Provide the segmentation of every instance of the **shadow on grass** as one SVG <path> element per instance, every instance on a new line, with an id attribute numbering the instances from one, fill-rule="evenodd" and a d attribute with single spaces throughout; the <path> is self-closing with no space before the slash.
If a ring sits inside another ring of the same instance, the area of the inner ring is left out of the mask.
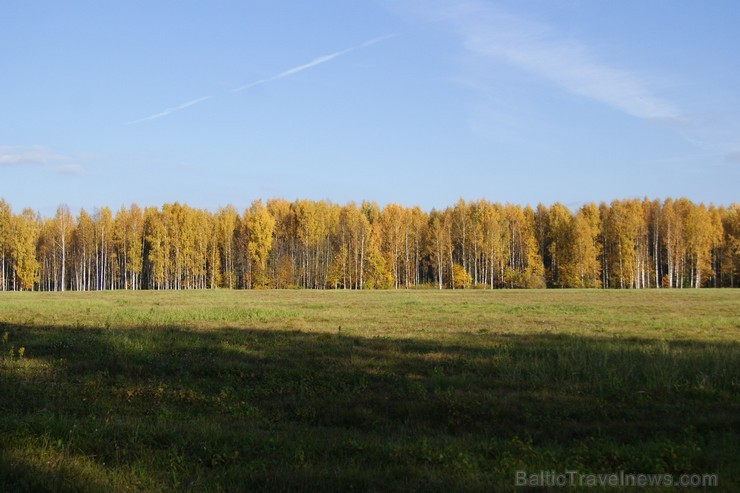
<path id="1" fill-rule="evenodd" d="M 490 334 L 464 335 L 449 343 L 254 329 L 197 331 L 177 328 L 97 329 L 21 326 L 0 323 L 0 333 L 8 332 L 0 367 L 0 489 L 4 491 L 114 491 L 119 490 L 264 491 L 485 491 L 513 489 L 515 471 L 552 471 L 666 473 L 719 473 L 721 490 L 737 487 L 740 450 L 740 345 L 689 341 L 672 342 L 539 334 L 520 336 Z"/>

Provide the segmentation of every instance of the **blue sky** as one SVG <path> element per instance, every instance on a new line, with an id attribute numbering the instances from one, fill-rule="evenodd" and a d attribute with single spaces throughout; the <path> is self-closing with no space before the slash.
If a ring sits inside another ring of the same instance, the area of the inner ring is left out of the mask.
<path id="1" fill-rule="evenodd" d="M 727 205 L 740 198 L 740 9 L 737 2 L 522 0 L 513 1 L 353 0 L 311 2 L 180 1 L 46 2 L 6 2 L 0 9 L 0 193 L 17 211 L 26 206 L 50 216 L 61 202 L 74 209 L 137 203 L 142 206 L 178 201 L 211 209 L 231 203 L 242 209 L 258 198 L 327 199 L 340 203 L 365 199 L 438 208 L 453 204 L 459 197 L 525 204 L 562 202 L 570 205 L 632 197 L 687 197 L 694 201 Z"/>

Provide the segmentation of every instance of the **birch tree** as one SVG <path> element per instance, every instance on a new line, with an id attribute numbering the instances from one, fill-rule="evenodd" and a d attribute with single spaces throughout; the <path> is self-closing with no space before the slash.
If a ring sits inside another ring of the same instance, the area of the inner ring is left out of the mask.
<path id="1" fill-rule="evenodd" d="M 11 256 L 13 260 L 13 290 L 33 290 L 40 279 L 40 266 L 37 256 L 36 248 L 41 228 L 41 217 L 26 207 L 21 214 L 13 217 L 12 222 L 12 235 Z"/>
<path id="2" fill-rule="evenodd" d="M 218 210 L 215 217 L 216 229 L 216 235 L 220 261 L 219 263 L 222 269 L 221 283 L 225 287 L 234 288 L 236 283 L 235 260 L 235 235 L 239 216 L 236 210 L 232 205 Z M 215 258 L 212 263 L 215 265 Z"/>
<path id="3" fill-rule="evenodd" d="M 10 264 L 10 256 L 12 237 L 12 210 L 9 204 L 4 200 L 0 198 L 0 291 L 6 291 L 9 287 L 8 281 L 9 277 L 8 275 Z"/>
<path id="4" fill-rule="evenodd" d="M 270 279 L 267 276 L 267 262 L 272 243 L 275 224 L 275 220 L 269 213 L 260 200 L 253 203 L 250 209 L 250 213 L 247 220 L 247 225 L 249 237 L 247 247 L 250 259 L 253 265 L 252 276 L 253 286 L 260 288 L 268 287 Z"/>
<path id="5" fill-rule="evenodd" d="M 74 219 L 67 205 L 63 204 L 57 208 L 54 222 L 56 229 L 55 241 L 60 253 L 60 278 L 59 289 L 65 292 L 67 281 L 66 277 L 67 269 L 67 252 L 70 239 L 74 226 Z"/>

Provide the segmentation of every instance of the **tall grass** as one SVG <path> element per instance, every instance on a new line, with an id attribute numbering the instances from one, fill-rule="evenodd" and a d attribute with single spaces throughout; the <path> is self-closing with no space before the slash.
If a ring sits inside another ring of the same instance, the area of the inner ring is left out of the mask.
<path id="1" fill-rule="evenodd" d="M 489 292 L 221 292 L 13 294 L 0 296 L 0 355 L 0 491 L 497 491 L 513 489 L 515 470 L 577 470 L 583 472 L 718 473 L 721 491 L 733 491 L 738 485 L 740 446 L 740 326 L 736 291 L 627 293 L 593 291 Z"/>

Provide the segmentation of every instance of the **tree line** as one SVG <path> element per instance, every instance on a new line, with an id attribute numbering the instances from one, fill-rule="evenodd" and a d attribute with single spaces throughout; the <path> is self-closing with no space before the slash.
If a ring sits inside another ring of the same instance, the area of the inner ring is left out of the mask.
<path id="1" fill-rule="evenodd" d="M 737 287 L 740 264 L 740 204 L 718 207 L 694 203 L 686 199 L 649 200 L 644 198 L 585 204 L 574 211 L 561 204 L 530 206 L 459 200 L 454 206 L 428 212 L 391 203 L 381 208 L 374 202 L 335 204 L 328 201 L 257 200 L 241 214 L 231 205 L 213 212 L 175 203 L 143 209 L 134 204 L 114 212 L 106 206 L 89 213 L 82 209 L 75 218 L 67 206 L 59 206 L 54 217 L 45 218 L 28 208 L 16 215 L 4 200 L 0 200 L 0 290 L 63 290 L 255 288 L 359 289 L 432 287 L 440 289 L 485 288 L 642 288 Z"/>

